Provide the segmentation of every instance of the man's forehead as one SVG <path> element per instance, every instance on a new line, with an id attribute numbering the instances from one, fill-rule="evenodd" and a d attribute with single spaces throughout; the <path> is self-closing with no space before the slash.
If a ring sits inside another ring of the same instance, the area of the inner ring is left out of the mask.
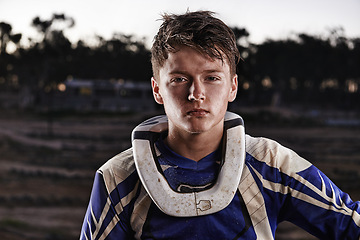
<path id="1" fill-rule="evenodd" d="M 168 56 L 170 54 L 176 53 L 180 51 L 192 51 L 197 52 L 197 53 L 205 58 L 207 58 L 211 61 L 219 60 L 223 61 L 223 59 L 226 59 L 226 54 L 219 48 L 215 46 L 212 48 L 207 50 L 201 47 L 202 46 L 192 45 L 182 45 L 178 44 L 173 46 L 172 47 L 168 52 Z"/>
<path id="2" fill-rule="evenodd" d="M 207 53 L 193 48 L 187 47 L 183 47 L 181 48 L 177 48 L 177 50 L 168 53 L 168 57 L 164 60 L 164 65 L 168 65 L 175 66 L 183 64 L 191 64 L 212 65 L 216 65 L 223 66 L 224 64 L 228 64 L 227 61 L 224 61 L 224 58 L 220 58 L 213 56 L 212 56 Z"/>

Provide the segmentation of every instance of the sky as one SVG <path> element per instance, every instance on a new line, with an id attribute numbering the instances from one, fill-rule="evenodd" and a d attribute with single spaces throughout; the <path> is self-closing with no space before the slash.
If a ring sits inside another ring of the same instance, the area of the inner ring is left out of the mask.
<path id="1" fill-rule="evenodd" d="M 30 37 L 35 38 L 37 34 L 35 28 L 31 26 L 32 19 L 38 16 L 43 20 L 49 20 L 54 13 L 62 13 L 75 19 L 75 26 L 65 31 L 65 35 L 72 41 L 91 39 L 95 34 L 109 40 L 114 33 L 133 35 L 140 39 L 145 38 L 149 47 L 161 23 L 161 13 L 184 13 L 187 9 L 191 11 L 200 10 L 208 10 L 216 12 L 216 16 L 232 27 L 246 28 L 250 34 L 249 41 L 253 43 L 260 43 L 268 39 L 284 39 L 295 33 L 306 33 L 318 36 L 327 36 L 330 29 L 342 27 L 347 38 L 360 37 L 360 0 L 234 0 L 184 0 L 178 1 L 166 0 L 33 0 L 0 0 L 0 22 L 5 22 L 11 24 L 13 33 L 23 33 L 23 39 Z"/>

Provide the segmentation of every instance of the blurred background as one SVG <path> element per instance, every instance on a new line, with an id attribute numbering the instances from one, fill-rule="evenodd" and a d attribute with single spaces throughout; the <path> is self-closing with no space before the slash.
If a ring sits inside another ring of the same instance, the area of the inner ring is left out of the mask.
<path id="1" fill-rule="evenodd" d="M 324 172 L 343 190 L 349 193 L 353 200 L 360 200 L 360 88 L 360 2 L 356 0 L 287 1 L 283 0 L 264 1 L 232 0 L 165 1 L 115 0 L 94 1 L 0 0 L 0 239 L 78 239 L 82 222 L 88 202 L 95 171 L 109 158 L 131 146 L 130 135 L 134 126 L 149 117 L 162 113 L 162 107 L 156 105 L 152 97 L 150 82 L 151 75 L 150 50 L 153 37 L 161 23 L 161 12 L 182 13 L 188 10 L 210 10 L 231 27 L 235 33 L 242 58 L 238 66 L 239 88 L 237 99 L 229 108 L 243 116 L 248 134 L 269 137 L 294 150 L 313 163 Z M 277 232 L 276 239 L 316 239 L 291 224 L 282 223 Z"/>

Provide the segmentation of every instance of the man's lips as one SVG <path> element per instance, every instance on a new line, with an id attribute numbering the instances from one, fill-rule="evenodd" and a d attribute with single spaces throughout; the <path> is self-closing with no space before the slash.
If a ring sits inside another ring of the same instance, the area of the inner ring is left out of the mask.
<path id="1" fill-rule="evenodd" d="M 187 112 L 187 114 L 191 116 L 201 117 L 204 116 L 209 113 L 207 110 L 201 109 L 193 109 Z"/>

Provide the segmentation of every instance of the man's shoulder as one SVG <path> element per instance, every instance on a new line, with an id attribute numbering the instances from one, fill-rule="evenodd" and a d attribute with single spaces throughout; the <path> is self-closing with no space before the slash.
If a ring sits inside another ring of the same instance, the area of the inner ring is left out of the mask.
<path id="1" fill-rule="evenodd" d="M 296 152 L 291 149 L 284 146 L 276 141 L 267 138 L 261 137 L 253 137 L 246 134 L 246 152 L 258 161 L 262 162 L 270 166 L 287 171 L 299 172 L 310 167 L 312 164 L 303 158 L 299 156 Z"/>
<path id="2" fill-rule="evenodd" d="M 269 158 L 265 157 L 266 156 L 275 156 L 279 153 L 279 148 L 285 148 L 277 142 L 271 139 L 263 137 L 255 137 L 248 135 L 246 135 L 246 151 L 247 153 L 255 158 L 260 161 L 269 161 Z M 270 155 L 268 154 L 271 153 Z"/>
<path id="3" fill-rule="evenodd" d="M 246 135 L 246 148 L 247 152 L 251 154 L 252 153 L 258 151 L 262 151 L 272 149 L 276 149 L 283 146 L 277 142 L 271 139 L 263 137 L 254 137 L 247 134 Z"/>
<path id="4" fill-rule="evenodd" d="M 110 159 L 103 165 L 100 167 L 98 171 L 102 173 L 104 175 L 114 175 L 123 179 L 133 173 L 136 169 L 133 157 L 133 153 L 132 148 L 130 148 L 116 155 Z"/>

